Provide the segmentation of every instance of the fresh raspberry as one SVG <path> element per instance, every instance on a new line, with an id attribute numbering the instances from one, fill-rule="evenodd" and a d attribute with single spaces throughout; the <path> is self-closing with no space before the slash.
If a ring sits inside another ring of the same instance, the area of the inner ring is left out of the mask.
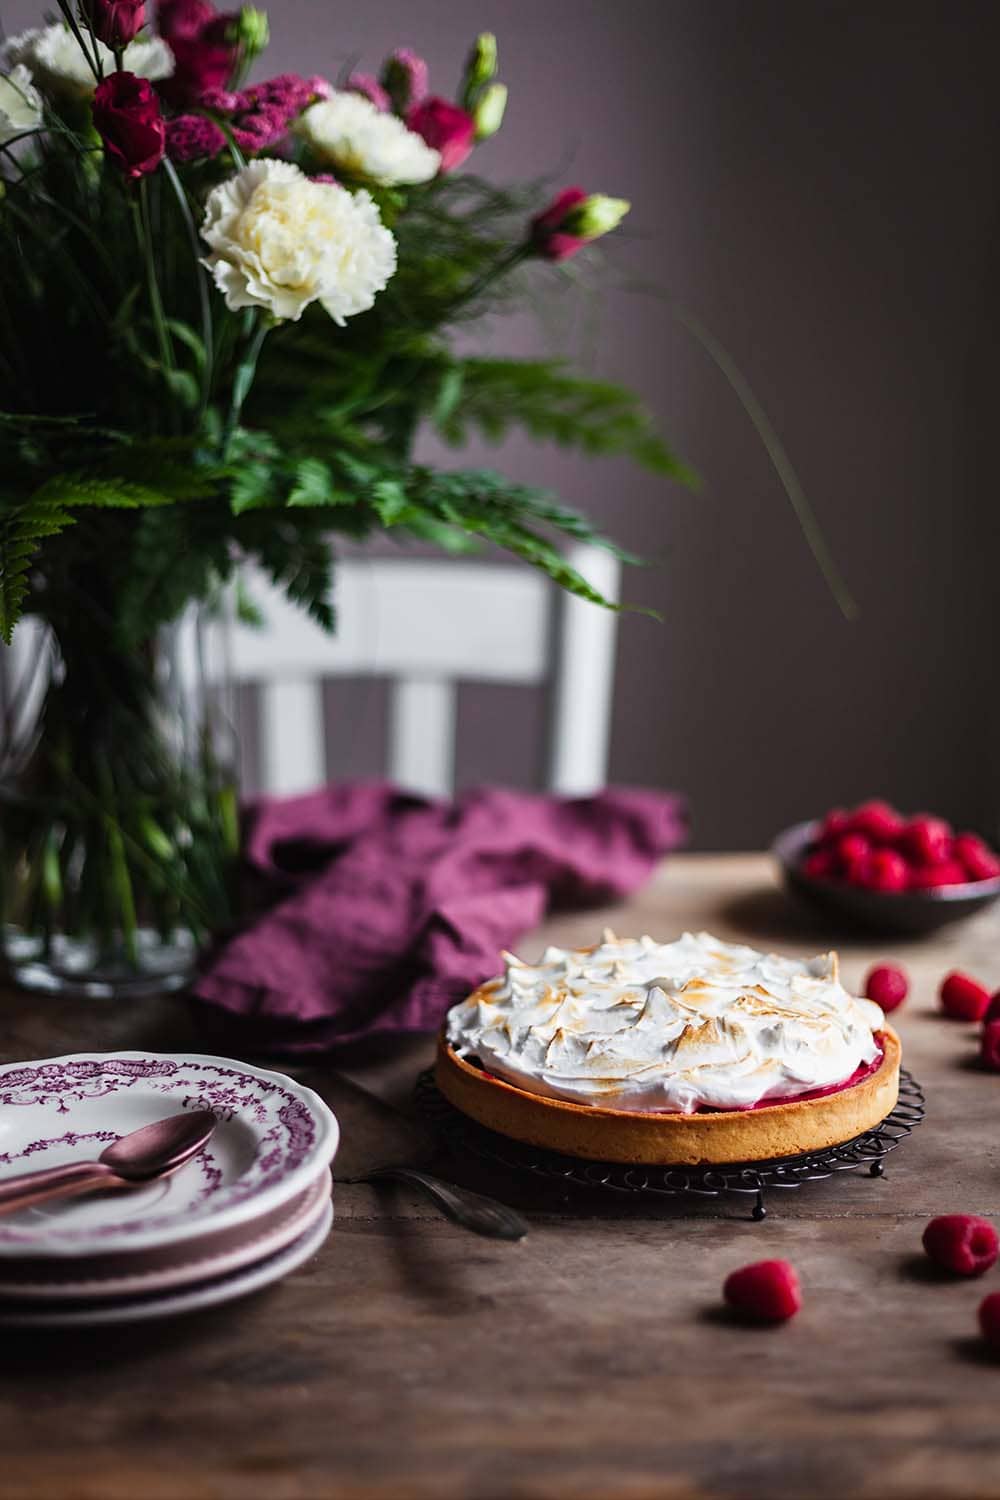
<path id="1" fill-rule="evenodd" d="M 801 1307 L 801 1293 L 797 1274 L 789 1262 L 782 1260 L 765 1260 L 742 1267 L 730 1274 L 724 1283 L 723 1294 L 726 1302 L 743 1316 L 755 1322 L 779 1322 L 791 1318 Z"/>
<path id="2" fill-rule="evenodd" d="M 932 1261 L 958 1275 L 971 1276 L 982 1274 L 995 1263 L 1000 1252 L 1000 1240 L 992 1224 L 978 1216 L 963 1214 L 949 1214 L 932 1219 L 925 1228 L 922 1239 L 923 1247 Z"/>
<path id="3" fill-rule="evenodd" d="M 841 877 L 851 885 L 866 885 L 869 876 L 872 848 L 870 842 L 863 834 L 852 832 L 841 836 L 837 841 L 835 847 L 835 854 Z"/>
<path id="4" fill-rule="evenodd" d="M 968 878 L 964 867 L 956 861 L 949 860 L 909 870 L 908 884 L 910 889 L 919 890 L 935 889 L 947 886 L 965 884 Z"/>
<path id="5" fill-rule="evenodd" d="M 904 857 L 892 849 L 878 848 L 872 854 L 868 863 L 866 883 L 873 889 L 894 892 L 906 889 L 910 879 L 910 870 Z"/>
<path id="6" fill-rule="evenodd" d="M 886 801 L 873 800 L 860 805 L 850 817 L 850 830 L 863 834 L 876 844 L 886 845 L 891 844 L 902 834 L 905 826 L 905 819 Z"/>
<path id="7" fill-rule="evenodd" d="M 817 841 L 821 844 L 825 844 L 833 842 L 842 834 L 848 831 L 851 823 L 851 816 L 846 809 L 836 808 L 829 811 L 821 822 L 817 837 Z"/>
<path id="8" fill-rule="evenodd" d="M 835 845 L 835 852 L 837 857 L 844 866 L 856 861 L 867 860 L 872 851 L 872 845 L 868 837 L 858 831 L 852 831 L 840 836 Z"/>
<path id="9" fill-rule="evenodd" d="M 1000 1292 L 994 1292 L 985 1297 L 979 1306 L 978 1319 L 983 1338 L 991 1346 L 1000 1347 Z"/>
<path id="10" fill-rule="evenodd" d="M 953 856 L 963 862 L 968 854 L 985 853 L 991 852 L 984 839 L 972 832 L 964 832 L 954 837 L 952 851 Z"/>
<path id="11" fill-rule="evenodd" d="M 978 981 L 959 971 L 951 971 L 942 981 L 939 992 L 941 1007 L 946 1014 L 956 1019 L 977 1022 L 983 1018 L 990 1002 L 989 992 Z"/>
<path id="12" fill-rule="evenodd" d="M 802 865 L 802 872 L 807 878 L 815 880 L 828 880 L 834 875 L 835 861 L 832 851 L 825 849 L 816 849 L 805 858 Z"/>
<path id="13" fill-rule="evenodd" d="M 913 862 L 922 865 L 937 865 L 948 859 L 951 853 L 952 833 L 951 827 L 946 821 L 926 814 L 919 814 L 907 822 L 900 833 L 900 848 Z"/>
<path id="14" fill-rule="evenodd" d="M 909 986 L 908 978 L 904 969 L 897 965 L 883 964 L 874 966 L 868 973 L 865 979 L 863 993 L 886 1013 L 896 1010 L 907 997 Z"/>
<path id="15" fill-rule="evenodd" d="M 993 879 L 1000 875 L 1000 858 L 979 838 L 973 834 L 962 834 L 954 839 L 953 857 L 961 863 L 969 879 L 976 881 Z"/>
<path id="16" fill-rule="evenodd" d="M 850 886 L 863 887 L 868 885 L 870 873 L 870 856 L 865 855 L 853 860 L 841 863 L 840 879 Z"/>
<path id="17" fill-rule="evenodd" d="M 1000 1019 L 985 1020 L 981 1033 L 980 1050 L 980 1059 L 983 1066 L 989 1071 L 1000 1072 Z"/>

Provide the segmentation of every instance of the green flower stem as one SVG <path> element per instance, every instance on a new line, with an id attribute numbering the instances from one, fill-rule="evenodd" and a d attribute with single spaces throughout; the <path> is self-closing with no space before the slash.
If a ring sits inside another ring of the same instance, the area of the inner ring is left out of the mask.
<path id="1" fill-rule="evenodd" d="M 477 298 L 496 281 L 509 273 L 526 260 L 531 259 L 535 253 L 530 243 L 525 242 L 504 253 L 490 268 L 474 281 L 450 303 L 448 312 L 449 320 L 456 311 Z"/>
<path id="2" fill-rule="evenodd" d="M 103 320 L 109 320 L 110 315 L 107 307 L 99 295 L 92 280 L 82 271 L 72 250 L 60 239 L 59 244 L 62 271 L 78 290 L 84 303 L 89 302 L 97 316 Z M 33 237 L 47 241 L 47 248 L 51 248 L 51 231 L 34 215 L 21 207 L 16 195 L 11 194 L 5 201 L 5 208 L 24 230 Z"/>
<path id="3" fill-rule="evenodd" d="M 95 758 L 105 810 L 104 818 L 109 858 L 108 872 L 109 892 L 113 894 L 118 911 L 124 948 L 128 959 L 135 964 L 138 958 L 137 943 L 138 922 L 134 894 L 116 802 L 116 791 L 110 765 L 103 752 L 97 752 Z"/>
<path id="4" fill-rule="evenodd" d="M 249 339 L 246 349 L 234 373 L 231 400 L 223 436 L 222 451 L 224 459 L 228 459 L 233 438 L 238 426 L 243 405 L 252 387 L 261 350 L 271 324 L 261 316 Z"/>
<path id="5" fill-rule="evenodd" d="M 198 292 L 201 324 L 201 333 L 205 356 L 202 378 L 202 392 L 200 414 L 204 414 L 210 398 L 213 382 L 214 350 L 214 333 L 210 291 L 205 270 L 201 263 L 199 240 L 187 194 L 172 162 L 165 156 L 162 166 L 179 207 L 191 250 Z"/>
<path id="6" fill-rule="evenodd" d="M 133 198 L 131 205 L 138 243 L 144 261 L 148 296 L 161 360 L 166 371 L 173 371 L 175 367 L 174 353 L 164 311 L 155 264 L 154 241 L 150 219 L 148 185 L 147 179 L 141 179 L 137 199 Z"/>
<path id="7" fill-rule="evenodd" d="M 235 786 L 231 784 L 220 786 L 217 802 L 220 828 L 223 839 L 223 847 L 229 855 L 234 857 L 239 853 L 240 839 L 238 802 Z"/>

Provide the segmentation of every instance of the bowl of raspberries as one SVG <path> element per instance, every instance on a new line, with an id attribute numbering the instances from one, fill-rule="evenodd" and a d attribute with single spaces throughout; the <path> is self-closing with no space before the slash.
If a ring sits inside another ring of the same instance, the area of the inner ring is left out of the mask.
<path id="1" fill-rule="evenodd" d="M 852 810 L 834 808 L 819 820 L 797 824 L 780 835 L 773 846 L 788 888 L 833 915 L 882 932 L 927 932 L 976 912 L 1000 896 L 1000 856 L 982 837 L 972 833 L 955 831 L 945 819 L 924 813 L 906 816 L 885 801 L 872 800 Z"/>

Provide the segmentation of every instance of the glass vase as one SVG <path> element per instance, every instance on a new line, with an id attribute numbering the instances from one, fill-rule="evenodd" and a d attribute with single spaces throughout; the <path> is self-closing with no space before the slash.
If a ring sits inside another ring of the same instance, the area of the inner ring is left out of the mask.
<path id="1" fill-rule="evenodd" d="M 192 978 L 200 949 L 231 920 L 233 878 L 238 841 L 236 762 L 227 662 L 227 627 L 221 612 L 196 609 L 135 647 L 123 648 L 82 600 L 39 619 L 28 616 L 4 657 L 5 709 L 0 760 L 0 957 L 8 978 L 26 988 L 104 998 L 126 998 L 179 989 Z"/>

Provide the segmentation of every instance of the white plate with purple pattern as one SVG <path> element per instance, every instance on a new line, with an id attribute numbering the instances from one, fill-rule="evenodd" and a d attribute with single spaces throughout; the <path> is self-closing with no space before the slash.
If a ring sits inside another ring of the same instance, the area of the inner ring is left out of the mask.
<path id="1" fill-rule="evenodd" d="M 333 1205 L 328 1199 L 319 1216 L 304 1233 L 279 1252 L 231 1274 L 166 1293 L 100 1303 L 54 1306 L 0 1303 L 0 1325 L 12 1327 L 75 1327 L 146 1321 L 204 1309 L 224 1303 L 256 1291 L 285 1277 L 315 1255 L 328 1237 L 333 1221 Z"/>
<path id="2" fill-rule="evenodd" d="M 0 1261 L 0 1306 L 19 1301 L 28 1303 L 112 1300 L 163 1292 L 227 1275 L 271 1256 L 300 1237 L 319 1220 L 331 1200 L 331 1177 L 326 1168 L 315 1184 L 274 1211 L 230 1230 L 160 1248 L 101 1257 L 40 1257 Z"/>
<path id="3" fill-rule="evenodd" d="M 178 1173 L 144 1187 L 40 1204 L 0 1219 L 0 1259 L 30 1256 L 82 1256 L 169 1245 L 256 1219 L 304 1190 L 333 1159 L 340 1138 L 337 1120 L 316 1093 L 282 1074 L 223 1058 L 197 1054 L 160 1054 L 131 1052 L 85 1053 L 0 1067 L 0 1177 L 96 1156 L 115 1138 L 180 1110 L 212 1109 L 220 1123 L 204 1150 Z"/>

